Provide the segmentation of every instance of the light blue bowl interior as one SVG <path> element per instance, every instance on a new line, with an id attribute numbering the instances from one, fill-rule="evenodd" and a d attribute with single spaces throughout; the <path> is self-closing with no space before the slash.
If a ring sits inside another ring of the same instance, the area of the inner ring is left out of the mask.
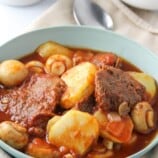
<path id="1" fill-rule="evenodd" d="M 148 74 L 154 77 L 158 82 L 158 70 L 157 72 L 158 64 L 158 56 L 153 53 L 149 50 L 128 39 L 109 31 L 107 31 L 100 29 L 82 26 L 65 26 L 59 27 L 49 28 L 38 30 L 24 34 L 8 42 L 0 47 L 0 61 L 7 59 L 18 58 L 23 56 L 34 51 L 40 44 L 50 40 L 52 40 L 65 45 L 74 47 L 89 48 L 96 50 L 103 51 L 108 51 L 113 52 L 118 55 L 124 58 L 138 67 L 143 71 Z M 28 156 L 10 147 L 1 141 L 0 142 L 0 146 L 9 153 L 18 158 L 28 158 Z M 139 152 L 128 157 L 131 158 L 136 158 L 141 156 L 148 151 L 154 146 L 158 143 L 158 136 L 156 136 L 154 140 L 145 148 Z"/>

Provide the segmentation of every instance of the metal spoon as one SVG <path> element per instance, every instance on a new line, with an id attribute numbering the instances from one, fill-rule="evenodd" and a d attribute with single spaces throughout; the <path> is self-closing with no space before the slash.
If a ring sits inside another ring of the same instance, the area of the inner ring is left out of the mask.
<path id="1" fill-rule="evenodd" d="M 92 1 L 90 0 L 74 0 L 73 9 L 73 14 L 76 22 L 80 25 L 90 25 L 102 27 L 108 29 L 113 29 L 113 21 L 110 15 L 106 12 L 98 5 Z"/>

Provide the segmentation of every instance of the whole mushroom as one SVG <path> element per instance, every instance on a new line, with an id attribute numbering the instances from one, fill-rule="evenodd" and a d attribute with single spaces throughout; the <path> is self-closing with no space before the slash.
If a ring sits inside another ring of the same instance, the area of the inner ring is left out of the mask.
<path id="1" fill-rule="evenodd" d="M 31 60 L 33 61 L 29 61 L 29 62 L 25 64 L 25 66 L 29 71 L 37 73 L 40 73 L 44 72 L 44 64 L 39 61 L 35 60 Z"/>
<path id="2" fill-rule="evenodd" d="M 28 74 L 28 70 L 27 69 L 23 63 L 17 60 L 7 60 L 3 61 L 0 65 L 0 82 L 5 86 L 10 87 L 18 85 L 26 78 Z"/>
<path id="3" fill-rule="evenodd" d="M 45 65 L 45 71 L 50 74 L 59 76 L 63 74 L 66 70 L 72 67 L 72 60 L 68 57 L 64 55 L 58 54 L 54 55 L 53 55 L 48 58 Z"/>
<path id="4" fill-rule="evenodd" d="M 26 129 L 20 125 L 10 121 L 5 121 L 1 123 L 0 124 L 0 139 L 2 140 L 13 147 L 17 149 L 22 149 L 28 142 L 28 134 Z"/>
<path id="5" fill-rule="evenodd" d="M 155 115 L 152 107 L 149 103 L 144 101 L 145 102 L 140 102 L 135 105 L 131 112 L 131 116 L 135 127 L 135 130 L 140 133 L 147 133 L 151 131 L 155 126 Z"/>

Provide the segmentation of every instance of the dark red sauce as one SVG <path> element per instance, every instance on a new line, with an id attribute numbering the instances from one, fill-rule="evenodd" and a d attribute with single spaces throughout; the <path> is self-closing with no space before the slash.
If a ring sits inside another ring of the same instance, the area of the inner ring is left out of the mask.
<path id="1" fill-rule="evenodd" d="M 111 158 L 122 158 L 127 157 L 127 156 L 132 154 L 142 149 L 150 143 L 156 135 L 157 133 L 157 129 L 156 129 L 149 134 L 139 134 L 135 132 L 134 134 L 138 137 L 137 138 L 136 142 L 135 142 L 131 144 L 126 144 L 122 145 L 120 149 L 113 152 L 115 152 L 114 156 L 111 156 Z M 46 61 L 36 53 L 32 53 L 34 54 L 30 54 L 20 59 L 23 63 L 26 63 L 32 60 L 37 60 L 43 63 Z M 122 60 L 121 69 L 125 71 L 134 71 L 141 72 L 140 69 L 133 65 L 127 61 L 123 59 Z M 7 120 L 10 120 L 10 116 L 2 112 L 0 112 L 0 122 Z M 95 54 L 100 52 L 95 51 L 91 50 L 86 50 L 74 48 L 72 50 L 73 52 L 80 51 L 84 53 L 91 52 Z M 153 107 L 155 111 L 156 115 L 158 112 L 158 104 L 154 104 L 157 102 L 158 102 L 158 98 L 154 98 L 156 99 L 153 102 Z M 46 134 L 39 138 L 42 140 L 47 144 L 49 144 L 47 141 Z M 63 109 L 59 108 L 57 109 L 58 113 L 63 112 Z M 37 137 L 31 136 L 30 136 L 30 142 Z M 37 140 L 36 143 L 40 146 L 41 142 L 42 144 L 43 142 Z M 53 146 L 51 147 L 56 150 L 58 149 Z M 62 152 L 68 152 L 63 150 L 60 155 L 62 155 Z M 0 108 L 3 108 L 3 105 L 2 107 L 0 102 Z M 83 54 L 83 58 L 84 60 L 84 56 Z M 2 85 L 0 88 L 3 87 Z M 1 92 L 0 94 L 1 96 Z"/>

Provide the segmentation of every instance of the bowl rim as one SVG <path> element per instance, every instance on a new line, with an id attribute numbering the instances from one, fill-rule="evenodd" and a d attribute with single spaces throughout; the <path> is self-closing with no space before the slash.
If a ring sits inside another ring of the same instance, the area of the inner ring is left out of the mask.
<path id="1" fill-rule="evenodd" d="M 30 30 L 22 33 L 8 40 L 3 42 L 3 43 L 0 44 L 0 48 L 9 43 L 12 42 L 18 38 L 21 38 L 22 37 L 30 34 L 39 32 L 48 30 L 57 29 L 74 29 L 74 28 L 82 30 L 82 29 L 85 30 L 83 29 L 88 29 L 92 30 L 105 32 L 112 35 L 113 36 L 115 36 L 115 38 L 121 38 L 133 44 L 138 46 L 139 47 L 140 47 L 146 51 L 148 51 L 149 54 L 153 57 L 158 59 L 158 54 L 155 53 L 157 52 L 152 51 L 148 48 L 144 46 L 140 43 L 137 42 L 132 39 L 130 39 L 130 38 L 120 34 L 111 30 L 109 30 L 99 27 L 93 26 L 81 25 L 77 25 L 71 24 L 73 25 L 69 24 L 71 25 L 56 26 L 52 26 L 40 28 L 38 28 L 34 30 Z"/>
<path id="2" fill-rule="evenodd" d="M 33 33 L 37 33 L 42 31 L 59 29 L 60 30 L 66 29 L 87 30 L 85 29 L 90 30 L 88 29 L 95 31 L 103 32 L 113 36 L 114 37 L 120 39 L 120 38 L 129 42 L 132 44 L 136 45 L 148 53 L 149 53 L 152 58 L 156 58 L 158 61 L 158 55 L 152 52 L 152 51 L 138 43 L 133 40 L 130 39 L 115 32 L 108 30 L 91 26 L 85 26 L 67 25 L 63 25 L 65 26 L 61 26 L 49 27 L 41 28 L 31 31 L 26 32 L 15 37 L 11 39 L 0 45 L 0 50 L 2 46 L 3 47 L 4 47 L 9 44 L 15 41 L 16 39 L 21 38 L 24 36 L 29 35 Z M 18 150 L 15 149 L 10 146 L 4 142 L 0 140 L 0 147 L 6 151 L 14 156 L 16 155 L 17 157 L 22 158 L 31 158 L 30 156 L 23 153 Z M 143 155 L 150 150 L 157 144 L 158 144 L 158 133 L 153 139 L 146 147 L 139 151 L 133 154 L 128 156 L 128 158 L 134 158 L 139 157 Z"/>
<path id="3" fill-rule="evenodd" d="M 154 0 L 154 2 L 146 1 L 148 2 L 144 2 L 140 1 L 142 2 L 138 1 L 134 0 L 135 1 L 131 0 L 130 1 L 128 0 L 120 0 L 122 1 L 126 4 L 133 7 L 146 10 L 158 10 L 158 5 L 154 5 L 152 4 L 156 1 Z M 135 3 L 138 2 L 137 4 Z"/>
<path id="4" fill-rule="evenodd" d="M 2 3 L 9 6 L 18 6 L 16 7 L 20 6 L 18 7 L 22 6 L 21 7 L 33 5 L 41 1 L 42 0 L 23 0 L 25 1 L 21 0 L 1 0 L 1 4 Z"/>

